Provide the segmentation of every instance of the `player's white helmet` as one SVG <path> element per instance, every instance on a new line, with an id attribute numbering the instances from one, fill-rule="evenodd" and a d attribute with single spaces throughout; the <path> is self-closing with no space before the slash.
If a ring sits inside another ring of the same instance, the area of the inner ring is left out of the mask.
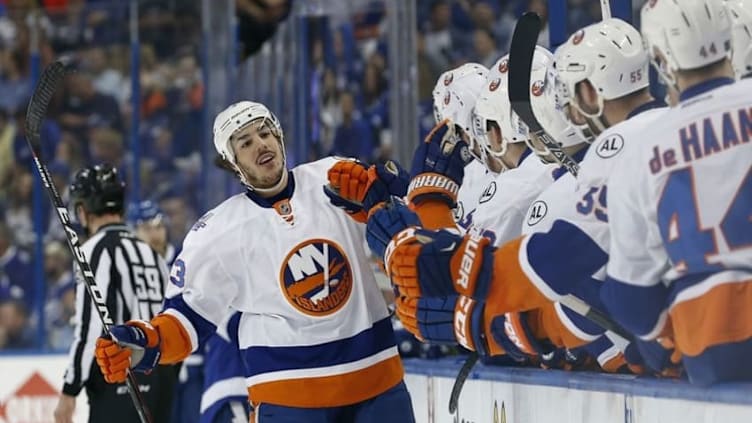
<path id="1" fill-rule="evenodd" d="M 748 75 L 752 74 L 752 0 L 726 0 L 725 3 L 732 27 L 732 64 L 737 78 L 740 79 Z"/>
<path id="2" fill-rule="evenodd" d="M 569 147 L 592 141 L 592 136 L 586 136 L 580 128 L 572 123 L 567 117 L 563 106 L 569 101 L 567 91 L 561 88 L 562 83 L 558 79 L 552 54 L 548 53 L 552 60 L 547 65 L 532 69 L 530 83 L 530 101 L 535 116 L 545 131 L 563 148 Z M 528 139 L 528 147 L 545 162 L 552 162 L 553 159 L 549 150 L 544 146 L 537 148 L 532 139 Z"/>
<path id="3" fill-rule="evenodd" d="M 499 59 L 489 71 L 486 84 L 477 100 L 473 114 L 473 130 L 475 137 L 484 149 L 487 155 L 494 158 L 507 170 L 501 159 L 507 152 L 509 144 L 526 142 L 528 138 L 527 128 L 512 110 L 508 92 L 508 84 L 509 56 L 505 55 Z M 538 48 L 534 55 L 533 68 L 544 66 L 546 62 L 550 61 L 550 57 L 545 54 L 545 49 Z M 501 141 L 500 146 L 494 146 L 489 137 L 488 132 L 491 124 L 497 125 L 501 133 Z M 487 165 L 489 171 L 496 171 Z"/>
<path id="4" fill-rule="evenodd" d="M 249 101 L 240 101 L 229 106 L 217 115 L 214 121 L 213 130 L 213 139 L 216 151 L 221 157 L 235 167 L 239 174 L 242 182 L 252 189 L 256 189 L 249 184 L 244 173 L 240 169 L 237 164 L 230 142 L 231 136 L 255 121 L 269 125 L 272 132 L 279 140 L 281 152 L 283 156 L 283 163 L 285 160 L 285 153 L 283 133 L 281 126 L 277 118 L 267 107 L 260 103 Z"/>
<path id="5" fill-rule="evenodd" d="M 674 73 L 678 70 L 690 70 L 703 67 L 727 58 L 731 47 L 731 26 L 726 9 L 720 0 L 649 0 L 643 7 L 641 12 L 643 36 L 652 58 L 661 64 L 655 67 L 666 83 L 676 85 Z"/>
<path id="6" fill-rule="evenodd" d="M 555 60 L 558 77 L 563 85 L 564 94 L 571 96 L 571 104 L 581 113 L 589 118 L 600 132 L 608 124 L 601 118 L 604 101 L 616 99 L 648 87 L 649 83 L 648 69 L 649 59 L 643 45 L 640 33 L 633 27 L 620 19 L 611 18 L 583 28 L 576 32 L 556 51 Z M 582 108 L 576 97 L 576 85 L 583 81 L 588 81 L 597 92 L 598 110 L 589 113 Z"/>
<path id="7" fill-rule="evenodd" d="M 488 69 L 478 63 L 466 63 L 441 75 L 437 81 L 433 91 L 434 116 L 437 124 L 445 119 L 449 119 L 463 130 L 470 141 L 470 151 L 477 160 L 483 162 L 483 158 L 474 153 L 479 150 L 483 150 L 475 147 L 476 141 L 473 136 L 472 125 L 472 110 L 481 91 L 485 85 Z"/>

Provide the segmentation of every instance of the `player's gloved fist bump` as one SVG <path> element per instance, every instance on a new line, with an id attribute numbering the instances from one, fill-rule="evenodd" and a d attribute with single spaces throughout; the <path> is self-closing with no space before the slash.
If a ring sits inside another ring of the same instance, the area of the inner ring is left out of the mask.
<path id="1" fill-rule="evenodd" d="M 98 364 L 107 382 L 112 383 L 119 383 L 125 381 L 127 368 L 131 368 L 137 371 L 148 373 L 158 364 L 161 353 L 159 347 L 160 342 L 159 335 L 155 328 L 147 322 L 139 320 L 132 320 L 123 325 L 113 326 L 110 330 L 111 339 L 99 338 L 96 345 L 95 356 Z"/>
<path id="2" fill-rule="evenodd" d="M 433 199 L 445 202 L 451 207 L 455 207 L 459 186 L 463 183 L 465 165 L 472 160 L 467 144 L 454 132 L 454 125 L 446 119 L 436 125 L 423 142 L 417 148 L 413 158 L 410 184 L 408 188 L 408 200 L 418 205 L 424 201 Z"/>
<path id="3" fill-rule="evenodd" d="M 406 195 L 410 175 L 395 161 L 390 160 L 383 164 L 379 164 L 368 167 L 356 160 L 339 160 L 328 170 L 328 179 L 329 185 L 325 187 L 324 191 L 334 205 L 344 209 L 356 220 L 364 223 L 370 210 L 376 205 L 389 199 L 391 195 L 402 197 Z"/>
<path id="4" fill-rule="evenodd" d="M 366 239 L 369 247 L 373 254 L 380 258 L 384 257 L 385 251 L 387 246 L 395 235 L 406 228 L 420 226 L 419 217 L 399 200 L 393 200 L 386 203 L 384 207 L 374 207 L 368 220 L 366 230 Z"/>
<path id="5" fill-rule="evenodd" d="M 483 315 L 483 308 L 481 304 L 468 297 L 456 296 L 433 298 L 426 297 L 418 298 L 400 297 L 396 299 L 396 314 L 406 329 L 422 341 L 437 344 L 459 344 L 466 348 L 477 352 L 483 355 L 487 355 L 487 348 L 483 333 L 482 319 Z"/>
<path id="6" fill-rule="evenodd" d="M 484 302 L 488 292 L 493 268 L 493 249 L 489 240 L 477 233 L 461 236 L 447 230 L 432 231 L 416 228 L 408 228 L 395 235 L 385 251 L 384 262 L 389 278 L 401 296 L 414 297 L 441 297 L 459 294 Z"/>
<path id="7" fill-rule="evenodd" d="M 367 167 L 359 161 L 355 160 L 339 160 L 328 171 L 328 185 L 324 186 L 324 191 L 331 203 L 335 206 L 343 209 L 355 220 L 362 223 L 366 223 L 367 213 L 363 207 L 362 200 L 368 180 Z"/>

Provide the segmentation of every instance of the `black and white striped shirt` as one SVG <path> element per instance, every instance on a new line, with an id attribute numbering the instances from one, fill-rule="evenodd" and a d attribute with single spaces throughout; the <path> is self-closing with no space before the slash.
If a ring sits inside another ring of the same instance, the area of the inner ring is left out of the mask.
<path id="1" fill-rule="evenodd" d="M 132 319 L 149 320 L 161 310 L 169 272 L 163 259 L 148 244 L 138 239 L 124 224 L 111 224 L 104 226 L 81 246 L 83 252 L 89 261 L 98 289 L 105 298 L 107 309 L 115 324 L 121 324 Z M 64 377 L 63 393 L 76 396 L 89 379 L 93 364 L 96 340 L 102 333 L 103 326 L 82 278 L 78 277 L 76 292 L 76 310 L 74 339 L 69 352 L 69 364 Z"/>

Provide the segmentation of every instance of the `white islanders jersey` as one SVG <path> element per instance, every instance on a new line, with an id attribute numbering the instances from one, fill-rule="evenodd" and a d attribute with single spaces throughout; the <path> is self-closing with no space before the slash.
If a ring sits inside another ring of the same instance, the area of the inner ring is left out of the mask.
<path id="1" fill-rule="evenodd" d="M 494 179 L 492 173 L 488 171 L 482 163 L 474 159 L 465 166 L 463 182 L 459 189 L 457 200 L 457 205 L 453 210 L 454 219 L 459 227 L 466 231 L 472 224 L 475 211 L 481 198 L 482 194 L 490 182 Z"/>
<path id="2" fill-rule="evenodd" d="M 551 300 L 556 300 L 570 292 L 594 307 L 600 305 L 599 287 L 605 276 L 605 268 L 608 260 L 609 240 L 608 213 L 606 195 L 612 169 L 628 150 L 636 148 L 645 141 L 640 135 L 666 112 L 667 108 L 655 108 L 657 103 L 646 103 L 636 115 L 602 132 L 588 149 L 580 163 L 580 171 L 576 178 L 568 172 L 561 176 L 532 203 L 525 219 L 522 233 L 529 236 L 524 239 L 520 248 L 520 263 L 527 277 Z M 577 337 L 591 343 L 602 333 L 602 329 L 556 302 L 555 307 L 560 320 Z M 599 355 L 598 360 L 602 365 L 619 351 L 614 349 Z"/>
<path id="3" fill-rule="evenodd" d="M 491 240 L 494 246 L 499 246 L 521 235 L 521 230 L 525 217 L 526 212 L 535 198 L 554 182 L 554 173 L 558 166 L 541 162 L 534 154 L 528 154 L 522 161 L 518 167 L 499 174 L 485 186 L 481 194 L 478 206 L 474 214 L 472 228 L 478 231 Z"/>
<path id="4" fill-rule="evenodd" d="M 252 402 L 298 407 L 331 407 L 351 404 L 372 398 L 399 383 L 404 375 L 386 305 L 373 274 L 364 247 L 364 225 L 356 223 L 341 210 L 331 205 L 323 191 L 328 170 L 336 159 L 328 158 L 299 166 L 291 170 L 286 199 L 264 205 L 258 198 L 248 193 L 233 196 L 202 217 L 186 237 L 182 251 L 173 267 L 165 312 L 175 315 L 189 331 L 194 349 L 199 336 L 204 336 L 230 312 L 239 310 L 238 344 L 246 366 L 246 381 Z"/>
<path id="5" fill-rule="evenodd" d="M 741 310 L 730 309 L 726 299 L 746 293 L 752 283 L 752 98 L 752 79 L 735 83 L 730 79 L 715 79 L 693 87 L 683 93 L 681 102 L 641 135 L 644 139 L 639 148 L 629 154 L 614 171 L 608 194 L 611 255 L 608 266 L 610 309 L 626 328 L 634 333 L 649 339 L 659 335 L 666 321 L 667 313 L 671 311 L 677 343 L 685 336 L 689 343 L 729 336 L 736 338 L 743 334 L 752 334 L 752 318 L 748 304 Z M 701 303 L 707 312 L 701 320 L 723 322 L 731 315 L 736 323 L 732 334 L 725 334 L 719 324 L 711 333 L 696 327 L 677 328 L 676 320 L 698 322 L 694 307 Z M 731 343 L 742 339 L 726 339 Z"/>

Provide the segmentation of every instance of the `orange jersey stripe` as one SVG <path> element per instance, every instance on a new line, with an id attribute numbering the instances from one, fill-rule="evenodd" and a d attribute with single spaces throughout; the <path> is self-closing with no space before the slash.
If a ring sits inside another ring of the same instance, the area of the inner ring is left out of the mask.
<path id="1" fill-rule="evenodd" d="M 712 346 L 737 342 L 752 338 L 752 278 L 741 282 L 727 283 L 717 285 L 701 296 L 674 305 L 669 312 L 676 346 L 681 353 L 690 356 L 698 356 L 707 348 Z"/>
<path id="2" fill-rule="evenodd" d="M 165 313 L 155 316 L 150 322 L 159 333 L 160 337 L 160 348 L 161 356 L 159 362 L 161 364 L 173 364 L 181 361 L 188 357 L 192 351 L 192 347 L 189 334 L 176 317 Z"/>
<path id="3" fill-rule="evenodd" d="M 403 379 L 404 371 L 399 356 L 394 356 L 366 368 L 344 374 L 321 377 L 291 379 L 260 383 L 248 388 L 249 396 L 254 405 L 266 403 L 284 406 L 314 408 L 344 406 L 364 401 L 374 397 L 397 385 Z"/>
<path id="4" fill-rule="evenodd" d="M 497 249 L 494 255 L 494 266 L 491 284 L 486 302 L 485 317 L 484 321 L 489 322 L 495 316 L 511 312 L 519 312 L 544 307 L 552 304 L 535 286 L 525 274 L 519 262 L 519 251 L 521 243 L 524 237 L 520 237 L 505 244 Z"/>

